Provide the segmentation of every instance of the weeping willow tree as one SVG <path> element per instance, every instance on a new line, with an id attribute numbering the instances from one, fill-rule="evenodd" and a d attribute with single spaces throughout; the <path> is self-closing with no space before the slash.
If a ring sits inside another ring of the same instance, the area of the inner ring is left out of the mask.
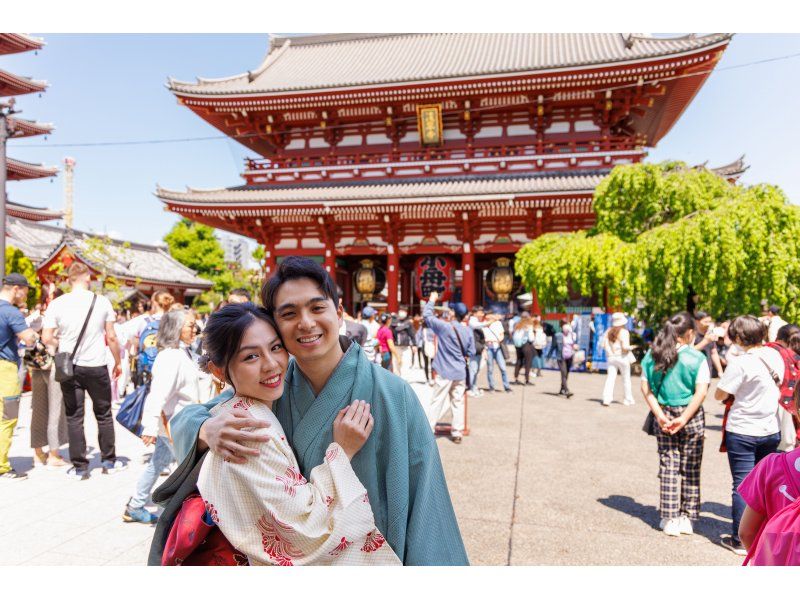
<path id="1" fill-rule="evenodd" d="M 536 288 L 540 298 L 547 305 L 563 304 L 571 292 L 593 297 L 600 303 L 605 295 L 610 303 L 631 311 L 640 305 L 639 314 L 654 322 L 684 308 L 690 288 L 700 296 L 700 307 L 716 315 L 758 312 L 761 299 L 780 305 L 791 320 L 800 317 L 800 208 L 789 204 L 781 189 L 766 184 L 746 188 L 732 185 L 708 170 L 690 169 L 680 162 L 617 167 L 595 190 L 596 227 L 590 231 L 545 234 L 523 247 L 517 254 L 516 269 L 528 288 Z"/>

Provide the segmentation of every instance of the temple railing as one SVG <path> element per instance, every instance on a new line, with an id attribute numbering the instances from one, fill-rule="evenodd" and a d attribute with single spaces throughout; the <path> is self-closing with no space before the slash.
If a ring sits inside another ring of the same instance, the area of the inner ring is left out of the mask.
<path id="1" fill-rule="evenodd" d="M 284 157 L 274 160 L 247 160 L 244 175 L 249 184 L 279 184 L 333 180 L 402 178 L 408 177 L 449 176 L 466 173 L 538 172 L 552 170 L 606 169 L 618 164 L 637 162 L 646 155 L 642 149 L 633 147 L 608 151 L 595 150 L 585 144 L 565 144 L 556 150 L 538 154 L 534 146 L 501 146 L 467 149 L 427 148 L 395 154 L 390 151 L 313 157 Z"/>

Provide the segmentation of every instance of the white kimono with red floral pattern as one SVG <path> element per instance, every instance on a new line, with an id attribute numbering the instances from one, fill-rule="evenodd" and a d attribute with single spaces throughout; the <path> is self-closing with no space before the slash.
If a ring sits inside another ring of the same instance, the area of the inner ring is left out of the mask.
<path id="1" fill-rule="evenodd" d="M 254 418 L 269 421 L 270 427 L 260 430 L 271 437 L 267 442 L 249 444 L 261 450 L 259 457 L 249 457 L 245 464 L 230 463 L 212 452 L 206 456 L 198 480 L 198 488 L 211 518 L 234 547 L 249 557 L 250 565 L 401 565 L 400 561 L 376 526 L 366 490 L 355 474 L 343 449 L 336 442 L 329 445 L 324 462 L 311 470 L 310 483 L 305 479 L 277 418 L 266 404 L 244 398 L 234 397 L 211 410 L 213 415 L 236 408 L 246 408 Z"/>

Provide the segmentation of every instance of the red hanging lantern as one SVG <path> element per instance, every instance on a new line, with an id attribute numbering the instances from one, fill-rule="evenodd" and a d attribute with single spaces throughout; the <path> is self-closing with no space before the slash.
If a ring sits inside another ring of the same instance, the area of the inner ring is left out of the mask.
<path id="1" fill-rule="evenodd" d="M 451 297 L 455 280 L 456 265 L 454 260 L 447 256 L 424 256 L 417 259 L 415 263 L 415 292 L 418 299 L 427 299 L 433 291 L 439 292 L 440 300 L 446 301 Z"/>

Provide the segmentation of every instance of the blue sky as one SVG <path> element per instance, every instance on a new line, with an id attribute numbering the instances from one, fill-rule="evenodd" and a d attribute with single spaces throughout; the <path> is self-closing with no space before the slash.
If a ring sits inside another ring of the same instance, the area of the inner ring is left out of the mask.
<path id="1" fill-rule="evenodd" d="M 152 194 L 157 184 L 170 188 L 231 186 L 242 183 L 240 176 L 247 151 L 236 142 L 227 140 L 107 147 L 31 147 L 90 142 L 131 141 L 211 136 L 219 133 L 177 102 L 164 85 L 168 76 L 191 81 L 195 76 L 216 77 L 237 74 L 258 66 L 267 48 L 267 35 L 241 34 L 211 35 L 188 34 L 172 35 L 54 35 L 34 33 L 48 42 L 41 52 L 0 57 L 0 68 L 49 82 L 50 87 L 44 94 L 17 97 L 22 117 L 55 124 L 57 128 L 46 142 L 40 137 L 10 142 L 8 155 L 28 161 L 60 166 L 65 155 L 77 159 L 75 183 L 75 227 L 144 243 L 159 243 L 178 217 L 163 211 L 161 202 Z M 750 167 L 742 180 L 746 184 L 765 182 L 780 185 L 793 201 L 800 204 L 800 183 L 796 177 L 795 148 L 800 130 L 795 107 L 800 93 L 800 57 L 725 70 L 731 66 L 800 53 L 800 35 L 736 35 L 719 66 L 673 129 L 650 154 L 649 160 L 678 159 L 694 164 L 708 161 L 710 166 L 726 164 L 744 154 Z M 63 204 L 63 184 L 60 176 L 50 180 L 8 183 L 11 201 L 60 209 Z"/>

